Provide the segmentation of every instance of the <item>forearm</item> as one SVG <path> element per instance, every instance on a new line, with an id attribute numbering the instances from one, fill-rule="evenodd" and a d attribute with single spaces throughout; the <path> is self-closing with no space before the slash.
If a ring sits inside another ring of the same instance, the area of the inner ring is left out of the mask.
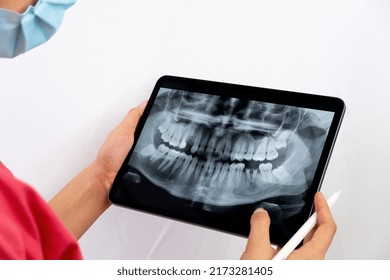
<path id="1" fill-rule="evenodd" d="M 58 216 L 74 236 L 79 239 L 97 219 L 110 205 L 108 198 L 107 191 L 95 175 L 93 164 L 85 169 L 64 187 L 49 203 Z"/>
<path id="2" fill-rule="evenodd" d="M 19 13 L 23 13 L 30 5 L 34 6 L 38 0 L 0 0 L 0 8 L 9 9 L 7 10 L 12 10 Z"/>
<path id="3" fill-rule="evenodd" d="M 108 193 L 118 171 L 133 143 L 133 135 L 139 119 L 147 103 L 145 102 L 130 111 L 122 122 L 108 137 L 100 149 L 95 161 L 78 175 L 57 194 L 49 203 L 62 221 L 78 240 L 85 232 L 96 220 L 111 204 L 108 199 Z"/>

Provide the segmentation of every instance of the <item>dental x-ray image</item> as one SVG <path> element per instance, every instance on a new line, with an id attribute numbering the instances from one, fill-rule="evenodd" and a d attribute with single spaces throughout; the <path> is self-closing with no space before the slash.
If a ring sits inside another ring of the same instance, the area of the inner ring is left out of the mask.
<path id="1" fill-rule="evenodd" d="M 153 208 L 163 209 L 163 213 L 181 212 L 186 211 L 199 224 L 206 224 L 204 214 L 200 215 L 193 209 L 200 209 L 205 213 L 245 213 L 245 227 L 249 229 L 249 218 L 254 209 L 262 207 L 269 211 L 274 224 L 282 224 L 283 220 L 300 212 L 304 205 L 305 193 L 311 185 L 333 117 L 333 112 L 317 110 L 209 94 L 166 88 L 160 88 L 127 166 L 127 172 L 122 179 L 122 185 L 130 185 L 123 195 L 131 196 L 134 201 L 141 201 Z"/>

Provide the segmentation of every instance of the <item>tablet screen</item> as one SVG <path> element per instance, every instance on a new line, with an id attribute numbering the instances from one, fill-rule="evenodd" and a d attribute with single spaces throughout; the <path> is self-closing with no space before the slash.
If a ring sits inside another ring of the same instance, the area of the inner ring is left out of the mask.
<path id="1" fill-rule="evenodd" d="M 275 243 L 284 243 L 296 228 L 296 220 L 308 217 L 308 210 L 313 204 L 307 205 L 308 192 L 313 193 L 313 183 L 335 113 L 336 112 L 259 100 L 237 95 L 222 95 L 165 87 L 159 87 L 149 108 L 148 115 L 130 156 L 125 163 L 126 169 L 121 175 L 118 196 L 137 208 L 235 233 L 246 235 L 249 231 L 249 219 L 255 209 L 261 207 L 269 212 L 272 221 L 271 232 L 283 232 L 280 238 L 276 238 Z"/>

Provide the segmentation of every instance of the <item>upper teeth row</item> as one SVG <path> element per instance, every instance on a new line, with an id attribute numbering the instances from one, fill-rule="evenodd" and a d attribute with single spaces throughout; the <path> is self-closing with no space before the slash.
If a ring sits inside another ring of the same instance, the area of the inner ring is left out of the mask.
<path id="1" fill-rule="evenodd" d="M 205 132 L 193 125 L 185 125 L 181 123 L 174 123 L 168 118 L 165 122 L 158 127 L 161 134 L 161 139 L 172 146 L 183 150 L 189 142 L 193 143 L 190 150 L 192 154 L 204 155 L 218 159 L 226 160 L 230 159 L 232 161 L 236 160 L 241 161 L 246 160 L 265 161 L 266 159 L 269 161 L 275 160 L 279 155 L 278 150 L 286 148 L 288 139 L 291 132 L 286 130 L 280 133 L 276 138 L 272 137 L 265 137 L 256 141 L 251 137 L 244 134 L 238 136 L 234 144 L 232 144 L 232 139 L 233 135 L 228 131 L 225 136 L 221 138 L 213 134 Z"/>

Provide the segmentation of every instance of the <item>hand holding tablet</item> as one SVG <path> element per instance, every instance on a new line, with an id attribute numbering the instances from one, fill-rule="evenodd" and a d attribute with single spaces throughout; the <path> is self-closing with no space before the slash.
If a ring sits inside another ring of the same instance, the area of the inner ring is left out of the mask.
<path id="1" fill-rule="evenodd" d="M 270 231 L 271 243 L 283 245 L 309 217 L 313 204 L 314 194 L 319 190 L 344 111 L 344 103 L 336 98 L 197 80 L 165 76 L 158 81 L 135 133 L 134 144 L 116 177 L 110 193 L 110 200 L 115 204 L 243 236 L 249 236 L 249 221 L 254 209 L 261 207 L 267 210 L 272 220 Z"/>
<path id="2" fill-rule="evenodd" d="M 287 259 L 292 260 L 319 260 L 324 259 L 327 251 L 330 246 L 336 231 L 336 225 L 330 212 L 331 204 L 336 200 L 339 193 L 332 195 L 327 202 L 322 193 L 318 192 L 315 196 L 315 212 L 308 220 L 283 247 L 275 249 L 271 246 L 269 235 L 269 228 L 270 220 L 268 214 L 262 208 L 255 211 L 251 218 L 251 230 L 245 250 L 241 257 L 242 260 L 283 260 Z M 303 246 L 295 250 L 297 246 L 304 238 Z"/>

